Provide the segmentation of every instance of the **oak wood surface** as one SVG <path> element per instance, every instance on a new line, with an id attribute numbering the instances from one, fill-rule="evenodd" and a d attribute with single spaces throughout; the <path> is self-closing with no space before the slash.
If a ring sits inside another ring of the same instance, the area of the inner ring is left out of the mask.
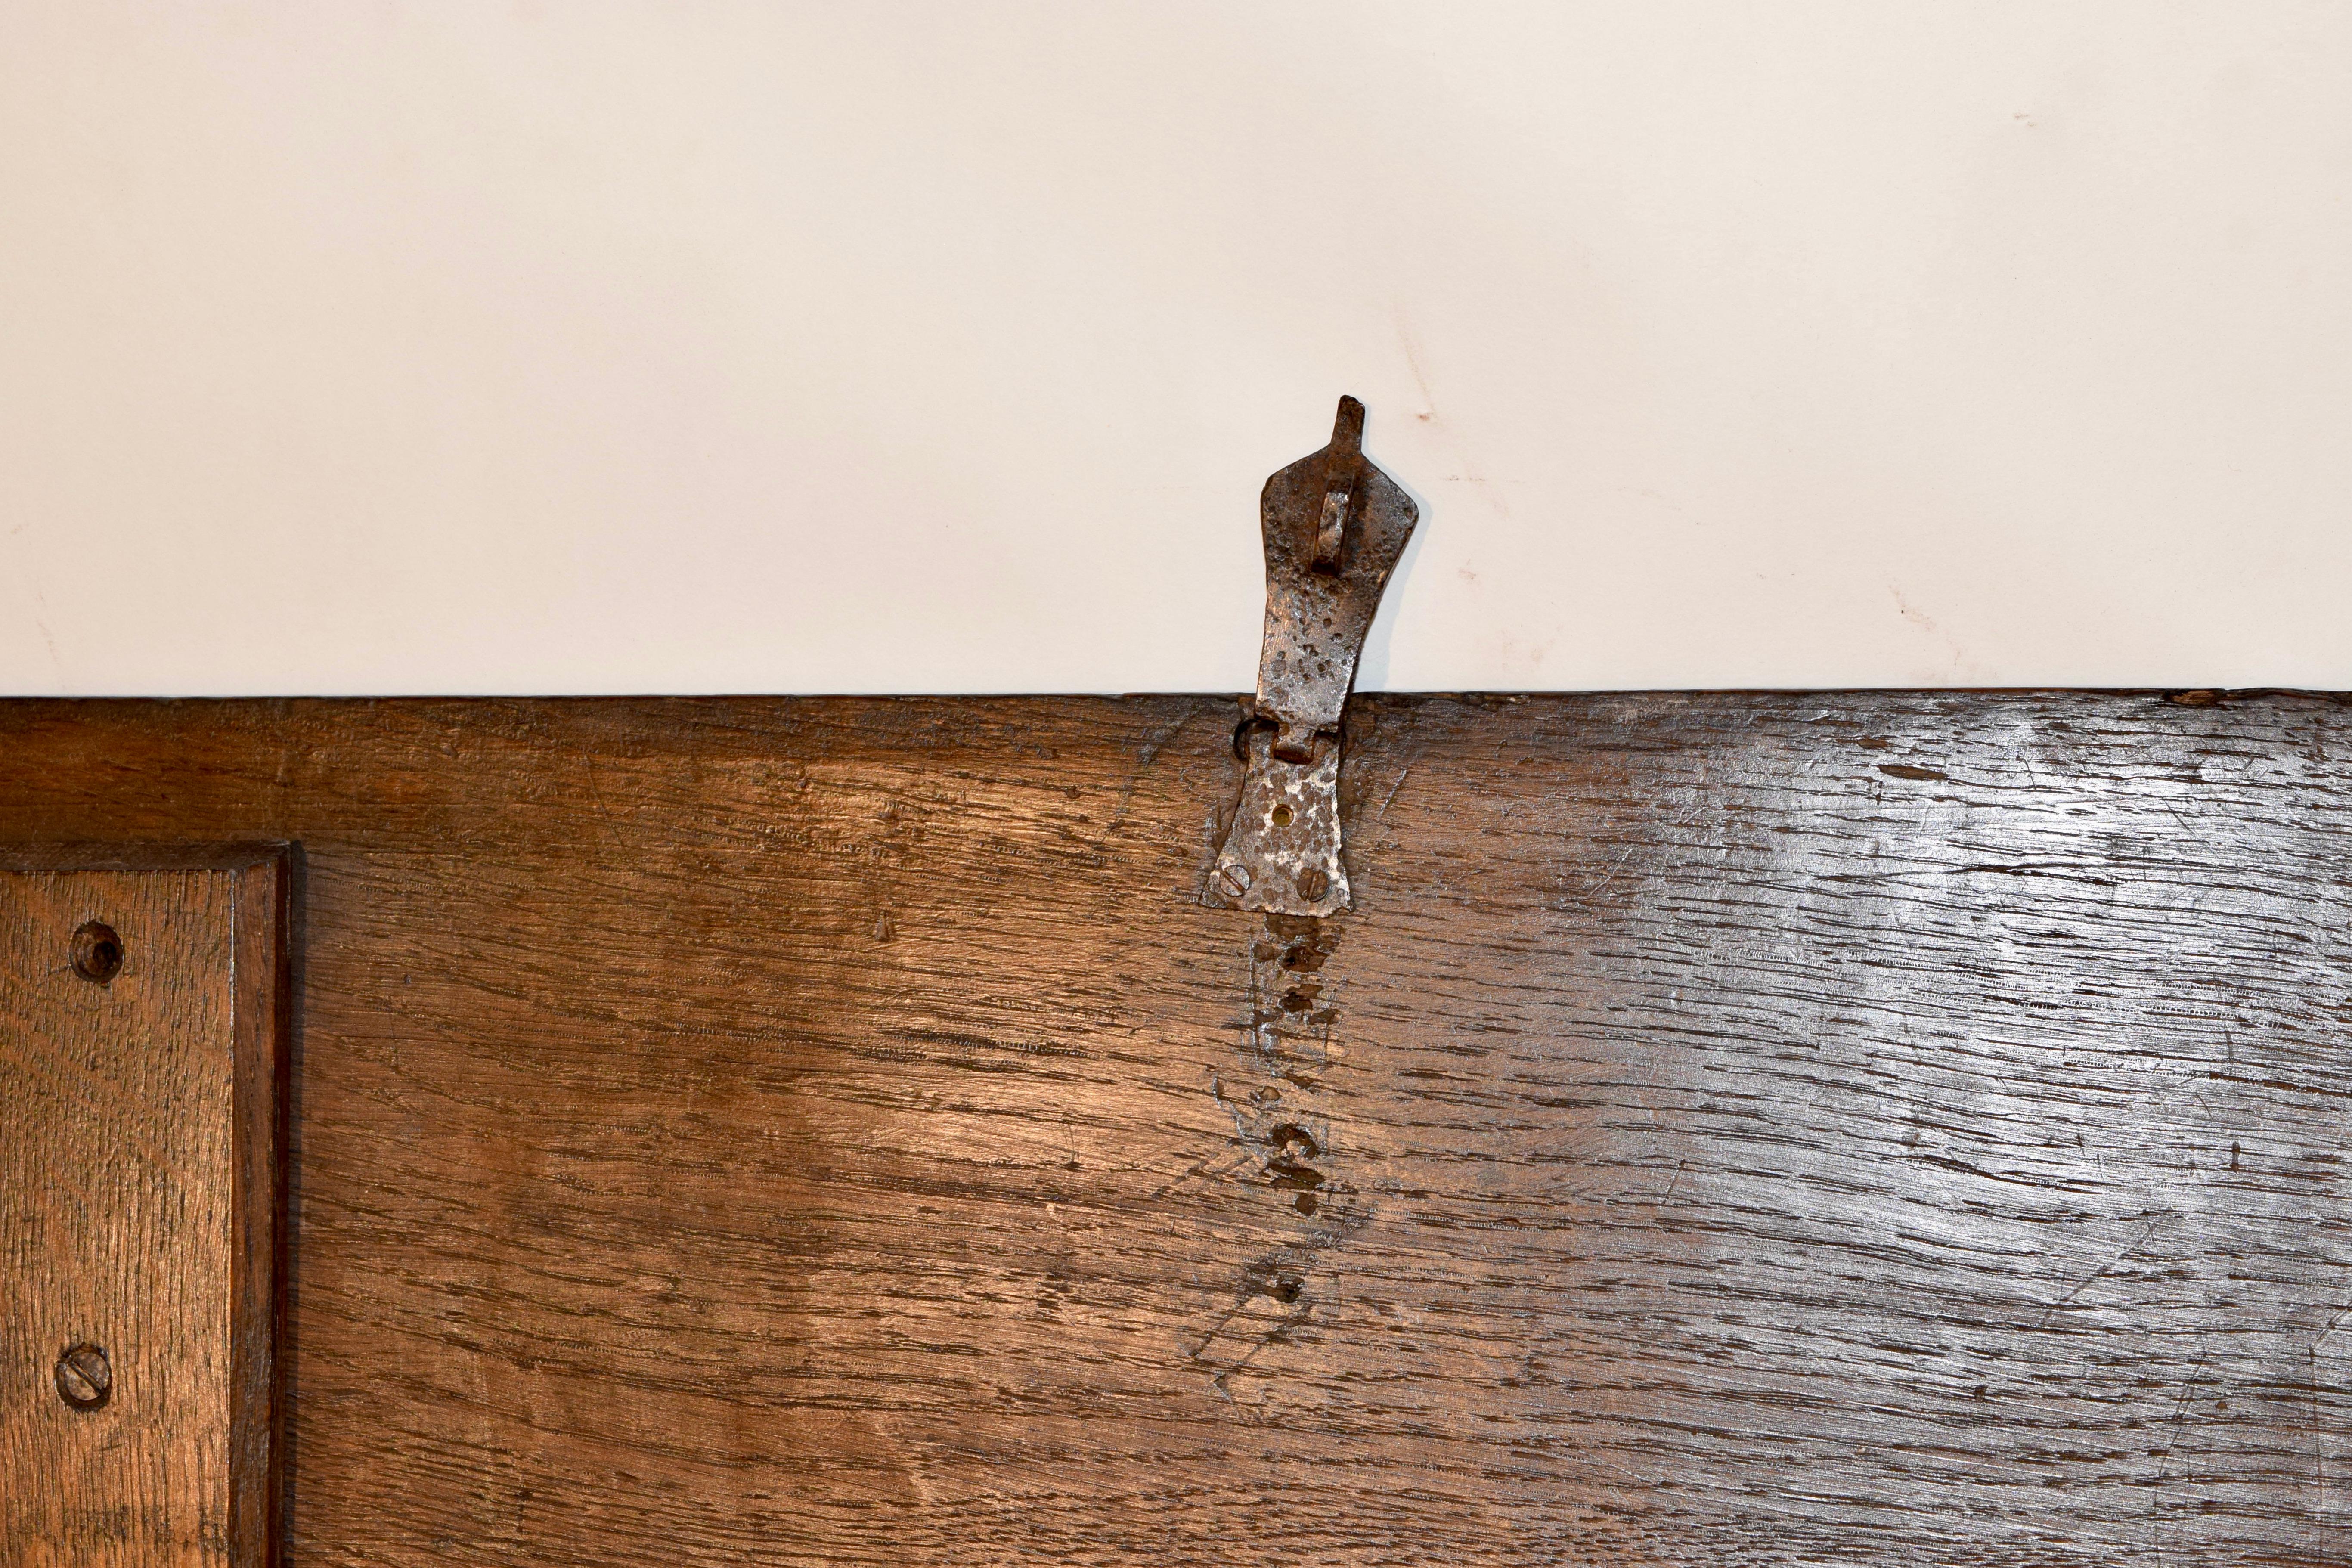
<path id="1" fill-rule="evenodd" d="M 1201 884 L 1237 788 L 1233 702 L 1211 698 L 0 704 L 0 842 L 298 839 L 305 855 L 287 1358 L 289 1560 L 296 1563 L 2342 1563 L 2352 1560 L 2352 1184 L 2345 1166 L 2352 734 L 2336 699 L 2288 695 L 1841 693 L 1357 700 L 1343 784 L 1353 912 L 1297 923 L 1204 907 Z"/>
<path id="2" fill-rule="evenodd" d="M 70 852 L 0 864 L 0 1562 L 26 1564 L 263 1567 L 273 1547 L 270 1349 L 274 1310 L 283 868 L 274 852 L 233 850 L 144 858 L 151 868 L 81 870 Z M 68 1385 L 56 1370 L 70 1350 L 82 1379 Z"/>

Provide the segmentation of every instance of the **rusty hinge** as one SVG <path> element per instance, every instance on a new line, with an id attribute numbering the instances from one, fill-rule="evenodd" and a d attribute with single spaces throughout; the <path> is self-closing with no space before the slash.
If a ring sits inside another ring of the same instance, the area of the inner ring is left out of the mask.
<path id="1" fill-rule="evenodd" d="M 1383 592 L 1417 521 L 1417 505 L 1401 488 L 1361 454 L 1364 406 L 1351 395 L 1340 398 L 1330 445 L 1270 476 L 1260 497 L 1267 579 L 1267 611 L 1253 717 L 1239 735 L 1246 769 L 1236 816 L 1210 877 L 1212 896 L 1235 908 L 1321 917 L 1349 907 L 1352 898 L 1342 860 L 1338 797 L 1342 712 L 1364 642 Z"/>

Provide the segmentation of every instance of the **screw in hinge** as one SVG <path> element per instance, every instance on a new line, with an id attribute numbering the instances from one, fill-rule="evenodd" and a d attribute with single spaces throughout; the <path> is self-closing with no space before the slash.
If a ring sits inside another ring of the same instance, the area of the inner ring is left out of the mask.
<path id="1" fill-rule="evenodd" d="M 78 1410 L 94 1410 L 105 1405 L 110 1395 L 112 1383 L 110 1359 L 102 1348 L 85 1342 L 70 1347 L 58 1361 L 53 1373 L 58 1392 L 66 1404 Z"/>
<path id="2" fill-rule="evenodd" d="M 1219 892 L 1228 899 L 1237 900 L 1248 891 L 1254 879 L 1249 868 L 1237 861 L 1228 861 L 1218 865 L 1213 879 Z"/>

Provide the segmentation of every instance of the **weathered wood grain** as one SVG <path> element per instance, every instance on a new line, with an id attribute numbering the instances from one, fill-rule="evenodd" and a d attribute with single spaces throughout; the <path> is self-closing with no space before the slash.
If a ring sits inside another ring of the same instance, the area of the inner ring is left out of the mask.
<path id="1" fill-rule="evenodd" d="M 1344 786 L 1355 911 L 1313 926 L 1204 908 L 1200 887 L 1236 786 L 1232 703 L 1215 699 L 94 704 L 0 706 L 0 840 L 285 837 L 306 851 L 289 1397 L 294 1563 L 2342 1563 L 2352 1560 L 2352 1178 L 2343 1163 L 2352 1023 L 2352 715 L 2333 698 L 2059 694 L 1731 695 L 1358 700 Z"/>
<path id="2" fill-rule="evenodd" d="M 25 1565 L 263 1568 L 274 1547 L 271 1373 L 278 1141 L 278 1044 L 283 1040 L 283 864 L 268 850 L 165 856 L 166 869 L 0 869 L 0 1561 Z"/>

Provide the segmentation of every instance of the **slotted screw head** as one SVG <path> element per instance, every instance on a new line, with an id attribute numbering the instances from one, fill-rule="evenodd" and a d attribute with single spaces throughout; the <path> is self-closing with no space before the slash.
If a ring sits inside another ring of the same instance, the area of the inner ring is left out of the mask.
<path id="1" fill-rule="evenodd" d="M 1247 892 L 1253 881 L 1252 874 L 1247 867 L 1236 861 L 1230 861 L 1220 865 L 1214 874 L 1214 881 L 1218 890 L 1228 899 L 1238 899 Z"/>
<path id="2" fill-rule="evenodd" d="M 102 1348 L 84 1342 L 68 1349 L 57 1362 L 54 1375 L 58 1394 L 67 1405 L 79 1410 L 94 1410 L 107 1404 L 112 1387 L 110 1358 Z"/>

